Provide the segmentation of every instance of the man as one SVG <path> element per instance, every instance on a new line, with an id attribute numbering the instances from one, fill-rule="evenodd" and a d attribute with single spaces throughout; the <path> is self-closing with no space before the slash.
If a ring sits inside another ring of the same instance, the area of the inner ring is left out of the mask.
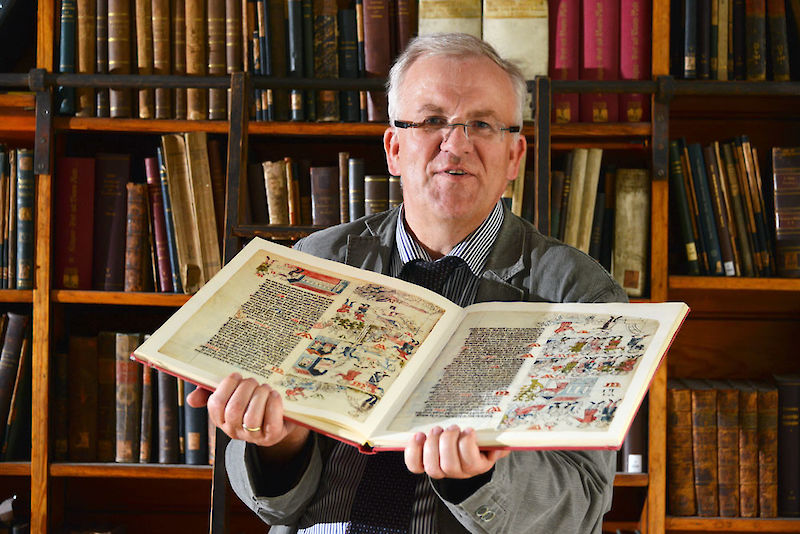
<path id="1" fill-rule="evenodd" d="M 450 34 L 417 38 L 392 67 L 388 91 L 390 124 L 383 138 L 389 172 L 402 178 L 404 204 L 399 208 L 319 232 L 297 243 L 301 251 L 419 282 L 419 260 L 435 260 L 452 268 L 437 291 L 461 305 L 490 300 L 518 300 L 563 302 L 626 301 L 625 293 L 597 263 L 581 252 L 539 234 L 533 226 L 503 209 L 499 199 L 508 182 L 515 178 L 527 142 L 520 134 L 526 82 L 517 68 L 498 57 L 486 43 L 466 35 Z M 480 451 L 472 429 L 438 428 L 411 438 L 401 458 L 385 452 L 369 457 L 357 450 L 284 420 L 281 396 L 267 386 L 234 374 L 224 380 L 208 401 L 209 416 L 233 439 L 226 452 L 226 465 L 234 491 L 265 521 L 276 526 L 270 532 L 412 532 L 416 533 L 485 532 L 600 532 L 603 514 L 610 508 L 615 454 L 607 451 Z M 203 405 L 206 395 L 200 389 L 190 400 L 191 405 Z M 394 508 L 404 508 L 396 519 Z M 379 489 L 368 488 L 375 481 Z"/>

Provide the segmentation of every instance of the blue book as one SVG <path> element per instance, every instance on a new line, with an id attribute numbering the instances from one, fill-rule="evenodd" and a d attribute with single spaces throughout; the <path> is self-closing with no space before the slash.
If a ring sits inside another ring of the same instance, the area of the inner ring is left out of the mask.
<path id="1" fill-rule="evenodd" d="M 168 177 L 161 147 L 157 147 L 157 156 L 159 171 L 163 200 L 166 235 L 171 267 L 171 271 L 174 293 L 183 293 L 178 267 L 177 250 L 175 244 L 175 239 L 174 226 L 172 214 L 171 202 L 168 189 Z"/>
<path id="2" fill-rule="evenodd" d="M 35 225 L 34 220 L 35 208 L 34 204 L 35 192 L 33 165 L 33 149 L 17 149 L 17 187 L 16 204 L 17 228 L 16 251 L 16 289 L 33 289 L 33 261 L 34 257 Z"/>
<path id="3" fill-rule="evenodd" d="M 75 73 L 76 5 L 76 0 L 61 0 L 60 27 L 59 58 L 59 73 Z M 71 87 L 63 87 L 59 86 L 57 90 L 57 103 L 60 114 L 67 115 L 75 115 L 75 89 Z"/>
<path id="4" fill-rule="evenodd" d="M 709 270 L 711 275 L 724 275 L 720 244 L 715 221 L 711 196 L 701 145 L 697 142 L 688 146 L 689 156 L 699 213 L 699 224 L 708 256 Z"/>

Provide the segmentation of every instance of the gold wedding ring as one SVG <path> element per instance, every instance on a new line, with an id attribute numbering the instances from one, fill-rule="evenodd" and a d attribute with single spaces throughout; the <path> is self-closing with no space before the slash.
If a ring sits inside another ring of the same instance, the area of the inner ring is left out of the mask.
<path id="1" fill-rule="evenodd" d="M 244 422 L 242 424 L 242 428 L 247 431 L 250 432 L 257 432 L 261 431 L 261 426 L 251 427 L 247 426 Z"/>

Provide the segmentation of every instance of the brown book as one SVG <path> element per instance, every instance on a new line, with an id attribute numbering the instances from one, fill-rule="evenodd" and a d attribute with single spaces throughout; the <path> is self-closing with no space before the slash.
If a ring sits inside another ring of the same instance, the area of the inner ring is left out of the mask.
<path id="1" fill-rule="evenodd" d="M 98 290 L 111 291 L 122 291 L 124 287 L 124 278 L 126 231 L 127 196 L 126 187 L 130 174 L 130 154 L 97 154 L 95 165 L 94 239 L 93 276 L 93 287 Z"/>
<path id="2" fill-rule="evenodd" d="M 387 37 L 391 35 L 388 0 L 363 0 L 365 71 L 366 77 L 374 77 L 385 78 L 388 74 L 392 58 L 391 54 L 390 41 Z M 382 91 L 368 91 L 367 96 L 367 115 L 369 121 L 384 122 L 388 120 L 386 93 Z"/>
<path id="3" fill-rule="evenodd" d="M 108 48 L 109 60 L 109 74 L 131 74 L 131 13 L 129 0 L 108 0 L 108 26 L 109 44 Z M 110 89 L 110 117 L 115 118 L 124 118 L 131 117 L 131 100 L 130 89 L 124 88 Z"/>
<path id="4" fill-rule="evenodd" d="M 2 349 L 0 353 L 0 442 L 4 434 L 19 365 L 22 343 L 28 327 L 29 315 L 12 312 L 7 312 L 8 322 L 3 340 Z"/>
<path id="5" fill-rule="evenodd" d="M 786 5 L 784 0 L 766 0 L 766 8 L 767 28 L 769 36 L 767 41 L 769 45 L 769 57 L 771 61 L 772 71 L 772 79 L 775 81 L 790 81 L 790 70 L 789 57 L 790 51 L 787 34 L 787 18 Z"/>
<path id="6" fill-rule="evenodd" d="M 768 54 L 766 28 L 766 0 L 744 0 L 746 17 L 745 24 L 745 55 L 746 77 L 747 81 L 766 81 L 766 58 Z"/>
<path id="7" fill-rule="evenodd" d="M 96 0 L 96 10 L 95 14 L 96 26 L 96 72 L 99 74 L 108 74 L 108 0 Z M 109 117 L 110 113 L 109 88 L 104 87 L 96 88 L 96 115 L 99 117 Z"/>
<path id="8" fill-rule="evenodd" d="M 338 167 L 328 166 L 310 167 L 312 214 L 312 224 L 316 226 L 331 226 L 340 223 L 340 208 L 339 171 Z"/>
<path id="9" fill-rule="evenodd" d="M 717 162 L 713 145 L 709 145 L 703 148 L 703 156 L 712 204 L 713 217 L 718 235 L 722 260 L 723 271 L 726 276 L 736 276 L 736 264 L 729 222 L 725 208 L 725 200 L 721 188 L 720 172 Z"/>
<path id="10" fill-rule="evenodd" d="M 97 340 L 96 336 L 71 336 L 69 340 L 68 363 L 68 397 L 69 427 L 68 460 L 78 462 L 95 462 L 97 457 L 98 384 L 98 363 Z"/>
<path id="11" fill-rule="evenodd" d="M 54 265 L 54 287 L 58 288 L 87 290 L 92 288 L 92 262 L 95 173 L 95 158 L 79 158 L 63 157 L 56 160 L 55 186 Z"/>
<path id="12" fill-rule="evenodd" d="M 135 20 L 136 52 L 137 72 L 141 75 L 152 75 L 154 70 L 153 12 L 151 0 L 135 0 Z M 149 88 L 138 89 L 138 110 L 139 118 L 148 119 L 155 117 L 154 88 Z"/>
<path id="13" fill-rule="evenodd" d="M 144 291 L 144 253 L 147 249 L 145 245 L 147 237 L 146 202 L 147 195 L 146 184 L 138 184 L 130 182 L 126 183 L 127 198 L 127 208 L 125 254 L 124 291 Z"/>
<path id="14" fill-rule="evenodd" d="M 139 452 L 138 463 L 150 463 L 153 459 L 153 432 L 156 427 L 154 424 L 154 394 L 155 392 L 153 376 L 155 372 L 151 366 L 143 365 L 140 368 L 142 374 L 141 379 L 141 410 L 140 429 Z"/>
<path id="15" fill-rule="evenodd" d="M 349 152 L 338 152 L 338 159 L 339 185 L 339 216 L 340 222 L 345 223 L 350 221 L 349 204 L 349 172 L 348 168 Z"/>
<path id="16" fill-rule="evenodd" d="M 266 161 L 262 163 L 268 205 L 269 219 L 269 224 L 280 225 L 289 225 L 288 196 L 286 174 L 286 163 L 282 160 L 272 162 Z"/>
<path id="17" fill-rule="evenodd" d="M 697 516 L 718 516 L 717 436 L 716 413 L 716 391 L 701 380 L 684 380 L 691 389 L 693 465 Z"/>
<path id="18" fill-rule="evenodd" d="M 388 175 L 365 175 L 364 180 L 364 214 L 367 215 L 378 213 L 388 209 Z"/>
<path id="19" fill-rule="evenodd" d="M 156 371 L 158 381 L 157 386 L 158 434 L 158 462 L 162 464 L 175 464 L 179 462 L 179 451 L 178 408 L 177 399 L 178 395 L 177 378 L 162 371 Z"/>
<path id="20" fill-rule="evenodd" d="M 741 517 L 758 517 L 758 400 L 757 391 L 749 384 L 736 382 L 735 386 L 739 389 L 739 483 L 740 503 L 739 508 Z"/>
<path id="21" fill-rule="evenodd" d="M 151 0 L 152 21 L 153 57 L 153 73 L 157 75 L 166 75 L 171 74 L 172 57 L 170 27 L 170 0 Z M 155 119 L 167 119 L 172 118 L 172 99 L 169 88 L 156 88 L 154 92 L 155 112 Z"/>
<path id="22" fill-rule="evenodd" d="M 207 134 L 203 132 L 190 132 L 184 134 L 188 170 L 192 197 L 189 205 L 193 208 L 194 234 L 196 234 L 199 247 L 203 284 L 221 269 L 221 260 L 211 177 L 211 172 L 208 154 Z"/>
<path id="23" fill-rule="evenodd" d="M 754 383 L 757 394 L 758 467 L 759 517 L 764 518 L 770 518 L 777 517 L 778 505 L 778 398 L 777 385 L 763 382 Z"/>
<path id="24" fill-rule="evenodd" d="M 695 496 L 692 449 L 692 429 L 691 392 L 687 385 L 681 381 L 669 378 L 667 388 L 667 448 L 667 486 L 668 512 L 675 516 L 694 516 L 697 510 Z"/>
<path id="25" fill-rule="evenodd" d="M 171 26 L 172 74 L 177 75 L 182 75 L 187 73 L 186 38 L 186 0 L 171 0 L 172 9 Z M 183 88 L 178 88 L 173 90 L 174 114 L 174 118 L 179 119 L 187 119 L 187 89 Z"/>
<path id="26" fill-rule="evenodd" d="M 388 208 L 391 209 L 400 205 L 403 201 L 401 177 L 397 176 L 393 176 L 389 175 L 388 200 Z"/>
<path id="27" fill-rule="evenodd" d="M 800 517 L 800 375 L 796 374 L 775 376 L 778 389 L 779 406 L 778 435 L 778 513 L 780 517 Z"/>
<path id="28" fill-rule="evenodd" d="M 724 381 L 711 380 L 710 383 L 717 393 L 716 413 L 718 454 L 717 453 L 718 472 L 719 515 L 723 517 L 739 517 L 739 448 L 738 444 L 739 432 L 739 391 L 732 385 Z"/>
<path id="29" fill-rule="evenodd" d="M 185 14 L 186 34 L 185 38 L 186 50 L 186 75 L 205 75 L 207 71 L 207 62 L 206 58 L 207 48 L 206 13 L 204 0 L 185 0 Z M 196 88 L 188 88 L 187 93 L 187 119 L 192 120 L 204 120 L 208 118 L 208 93 L 206 89 Z"/>
<path id="30" fill-rule="evenodd" d="M 57 461 L 64 461 L 68 459 L 69 441 L 69 411 L 68 407 L 70 402 L 68 376 L 69 357 L 66 348 L 58 345 L 54 350 L 51 358 L 52 366 L 51 396 L 50 411 L 52 439 L 52 460 Z"/>
<path id="31" fill-rule="evenodd" d="M 78 0 L 77 5 L 77 73 L 90 74 L 94 73 L 96 68 L 96 0 Z M 79 117 L 90 117 L 95 116 L 95 89 L 90 87 L 78 87 L 76 91 L 77 102 L 75 115 Z"/>
<path id="32" fill-rule="evenodd" d="M 313 51 L 314 77 L 324 79 L 334 79 L 339 77 L 338 52 L 338 37 L 337 4 L 336 0 L 321 0 L 313 2 Z M 316 107 L 317 121 L 340 121 L 339 98 L 338 91 L 328 90 L 321 90 L 317 92 Z"/>
<path id="33" fill-rule="evenodd" d="M 397 0 L 397 17 L 396 44 L 397 42 L 396 54 L 400 54 L 405 48 L 408 43 L 413 37 L 417 35 L 417 2 L 409 0 Z"/>
<path id="34" fill-rule="evenodd" d="M 226 58 L 226 0 L 207 0 L 207 40 L 208 44 L 207 63 L 207 71 L 209 75 L 223 75 L 227 73 Z M 208 118 L 212 120 L 225 120 L 227 116 L 227 94 L 225 88 L 211 88 L 208 92 Z"/>
<path id="35" fill-rule="evenodd" d="M 148 156 L 144 161 L 147 184 L 150 221 L 155 251 L 155 263 L 157 270 L 158 286 L 161 292 L 173 292 L 172 271 L 167 239 L 163 196 L 157 158 Z"/>
<path id="36" fill-rule="evenodd" d="M 229 75 L 234 72 L 245 70 L 244 54 L 243 27 L 243 11 L 242 4 L 243 0 L 225 0 L 225 43 L 226 71 Z"/>
<path id="37" fill-rule="evenodd" d="M 225 148 L 221 141 L 217 138 L 209 138 L 207 142 L 208 155 L 210 171 L 211 184 L 216 224 L 219 243 L 222 244 L 224 240 L 225 228 L 226 168 Z"/>
<path id="38" fill-rule="evenodd" d="M 773 184 L 773 195 L 775 212 L 776 268 L 778 276 L 800 278 L 800 147 L 773 147 L 772 152 Z"/>
<path id="39" fill-rule="evenodd" d="M 106 331 L 100 331 L 97 336 L 97 462 L 114 462 L 116 447 L 116 336 L 114 332 Z"/>
<path id="40" fill-rule="evenodd" d="M 141 415 L 141 376 L 140 365 L 131 359 L 131 355 L 141 342 L 141 334 L 133 333 L 116 333 L 116 448 L 115 461 L 119 463 L 133 463 L 139 461 L 139 450 Z"/>
<path id="41" fill-rule="evenodd" d="M 287 198 L 289 224 L 296 225 L 300 223 L 300 197 L 298 164 L 289 157 L 284 158 L 285 164 L 286 176 Z"/>

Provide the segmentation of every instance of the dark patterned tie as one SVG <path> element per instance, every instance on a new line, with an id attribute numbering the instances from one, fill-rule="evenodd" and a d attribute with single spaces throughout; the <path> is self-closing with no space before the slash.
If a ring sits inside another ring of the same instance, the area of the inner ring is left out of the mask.
<path id="1" fill-rule="evenodd" d="M 351 514 L 351 524 L 347 532 L 351 534 L 403 534 L 408 532 L 411 522 L 415 487 L 420 475 L 414 475 L 406 469 L 402 452 L 381 452 L 368 458 L 363 475 L 355 496 Z M 428 262 L 421 260 L 412 260 L 404 265 L 399 278 L 422 286 L 441 294 L 446 282 L 459 267 L 467 267 L 463 259 L 453 256 L 447 256 L 435 262 Z"/>

